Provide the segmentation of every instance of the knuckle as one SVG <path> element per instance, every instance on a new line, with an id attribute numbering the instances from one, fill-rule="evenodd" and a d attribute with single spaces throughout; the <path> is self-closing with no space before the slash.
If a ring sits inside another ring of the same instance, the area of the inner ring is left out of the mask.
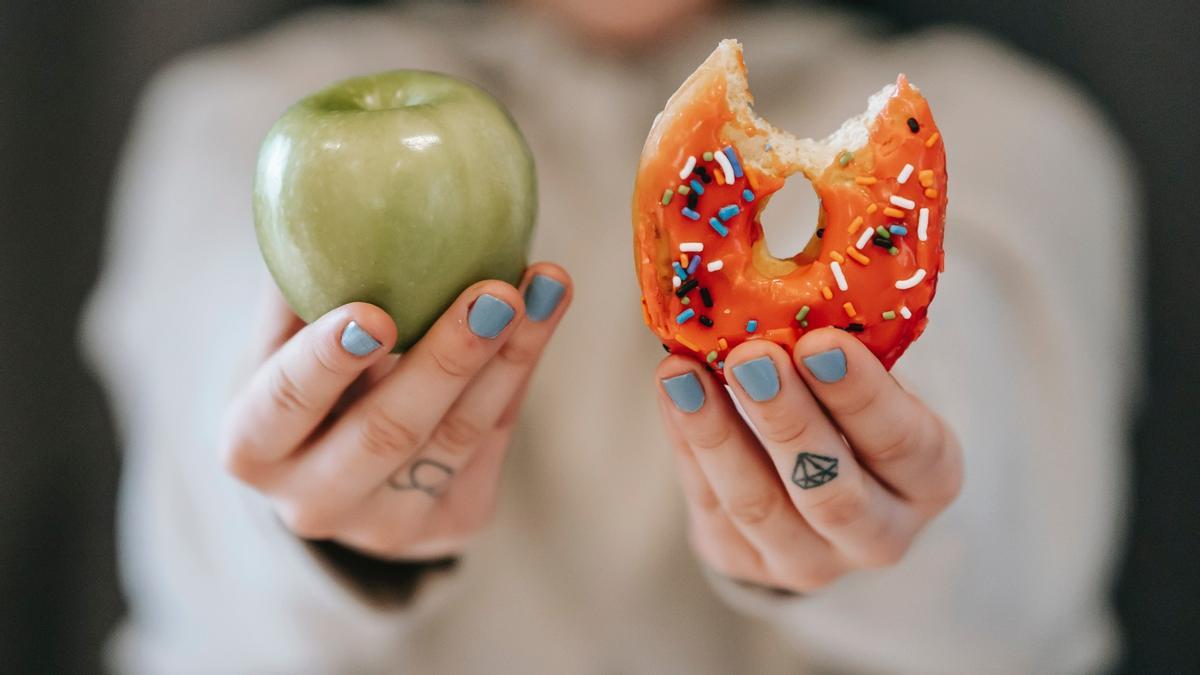
<path id="1" fill-rule="evenodd" d="M 396 550 L 396 557 L 427 559 L 434 559 L 454 557 L 461 555 L 469 543 L 469 538 L 452 535 L 443 536 L 408 544 Z"/>
<path id="2" fill-rule="evenodd" d="M 709 451 L 720 448 L 728 442 L 732 434 L 731 425 L 724 423 L 717 423 L 699 428 L 692 428 L 689 440 L 690 445 L 696 450 Z"/>
<path id="3" fill-rule="evenodd" d="M 463 456 L 478 446 L 486 434 L 486 430 L 460 414 L 451 414 L 444 418 L 436 428 L 431 438 L 431 444 L 436 446 L 453 456 Z"/>
<path id="4" fill-rule="evenodd" d="M 807 574 L 801 577 L 800 581 L 804 590 L 813 590 L 825 587 L 831 584 L 838 579 L 842 575 L 839 571 L 831 567 L 827 566 L 810 570 Z"/>
<path id="5" fill-rule="evenodd" d="M 489 507 L 475 509 L 469 514 L 460 519 L 453 531 L 458 536 L 464 539 L 468 539 L 488 527 L 494 519 L 495 509 L 489 505 Z"/>
<path id="6" fill-rule="evenodd" d="M 864 414 L 876 406 L 884 390 L 884 387 L 879 387 L 865 387 L 859 390 L 859 395 L 851 397 L 852 398 L 841 406 L 840 414 L 853 418 Z"/>
<path id="7" fill-rule="evenodd" d="M 923 515 L 932 516 L 946 508 L 958 498 L 963 486 L 963 461 L 961 449 L 954 435 L 938 417 L 929 414 L 924 424 L 933 426 L 923 433 L 919 433 L 914 429 L 911 433 L 914 438 L 928 439 L 922 448 L 917 448 L 914 441 L 907 454 L 922 457 L 921 467 L 913 467 L 912 472 L 921 475 L 920 487 L 909 498 Z"/>
<path id="8" fill-rule="evenodd" d="M 797 414 L 781 406 L 774 410 L 766 411 L 762 417 L 763 423 L 759 431 L 767 441 L 784 446 L 788 446 L 798 442 L 807 432 L 810 427 L 810 421 L 807 417 Z"/>
<path id="9" fill-rule="evenodd" d="M 885 465 L 893 465 L 912 460 L 913 456 L 917 451 L 918 442 L 922 436 L 921 422 L 914 421 L 889 426 L 886 439 L 877 449 L 871 450 L 870 459 L 878 464 Z"/>
<path id="10" fill-rule="evenodd" d="M 889 433 L 887 440 L 877 449 L 871 451 L 870 458 L 874 463 L 885 465 L 893 465 L 911 460 L 914 454 L 916 442 L 918 438 L 918 424 L 908 423 Z"/>
<path id="11" fill-rule="evenodd" d="M 828 496 L 811 504 L 806 510 L 809 518 L 830 528 L 842 528 L 850 526 L 858 522 L 866 515 L 867 505 L 865 497 L 859 489 L 845 488 L 832 491 Z"/>
<path id="12" fill-rule="evenodd" d="M 894 566 L 900 562 L 907 553 L 909 547 L 907 543 L 898 541 L 892 541 L 874 548 L 871 553 L 866 562 L 867 566 L 873 568 L 885 568 Z"/>
<path id="13" fill-rule="evenodd" d="M 768 490 L 760 493 L 741 496 L 729 500 L 725 506 L 726 513 L 734 520 L 745 525 L 758 525 L 769 519 L 782 501 L 774 491 Z"/>
<path id="14" fill-rule="evenodd" d="M 719 511 L 721 508 L 721 504 L 717 496 L 714 491 L 706 486 L 702 486 L 701 488 L 696 490 L 693 498 L 696 504 L 703 512 L 708 513 Z"/>
<path id="15" fill-rule="evenodd" d="M 347 367 L 345 359 L 340 357 L 341 352 L 335 352 L 329 341 L 318 341 L 311 349 L 312 360 L 322 371 L 328 375 L 340 376 L 347 371 Z"/>
<path id="16" fill-rule="evenodd" d="M 335 534 L 337 525 L 336 520 L 329 514 L 308 504 L 300 502 L 292 502 L 278 506 L 277 511 L 278 516 L 285 526 L 294 534 L 303 539 L 327 539 Z"/>
<path id="17" fill-rule="evenodd" d="M 395 418 L 381 407 L 377 407 L 365 415 L 358 428 L 358 441 L 361 447 L 370 454 L 389 460 L 394 460 L 406 457 L 418 448 L 422 440 L 420 435 L 406 423 Z"/>
<path id="18" fill-rule="evenodd" d="M 744 570 L 745 566 L 739 556 L 733 555 L 729 547 L 720 544 L 714 532 L 694 520 L 689 528 L 689 543 L 695 555 L 712 570 L 724 576 L 733 577 L 739 576 Z"/>
<path id="19" fill-rule="evenodd" d="M 779 576 L 786 581 L 786 586 L 790 589 L 803 592 L 818 589 L 829 585 L 841 576 L 841 572 L 829 564 L 814 564 L 803 562 L 798 562 L 792 565 Z"/>
<path id="20" fill-rule="evenodd" d="M 735 579 L 748 578 L 752 572 L 741 558 L 720 547 L 704 547 L 696 550 L 697 555 L 714 571 L 723 576 Z"/>
<path id="21" fill-rule="evenodd" d="M 537 361 L 540 351 L 538 345 L 526 343 L 525 341 L 513 339 L 506 343 L 500 350 L 498 354 L 499 358 L 510 364 L 521 367 L 528 367 L 533 365 Z"/>
<path id="22" fill-rule="evenodd" d="M 430 350 L 431 358 L 435 367 L 440 374 L 451 379 L 464 379 L 472 375 L 475 369 L 467 360 L 462 357 L 462 352 L 448 352 L 435 348 Z"/>
<path id="23" fill-rule="evenodd" d="M 931 505 L 935 512 L 939 512 L 954 502 L 961 494 L 964 482 L 964 472 L 961 454 L 957 447 L 943 444 L 939 451 L 939 455 L 934 464 L 936 468 L 932 474 L 936 477 L 928 488 L 922 501 Z"/>
<path id="24" fill-rule="evenodd" d="M 294 379 L 283 366 L 271 370 L 268 377 L 267 387 L 268 395 L 273 406 L 286 413 L 294 413 L 310 410 L 311 406 Z"/>
<path id="25" fill-rule="evenodd" d="M 339 542 L 349 546 L 353 549 L 376 558 L 387 560 L 398 556 L 406 542 L 400 539 L 407 534 L 389 531 L 379 524 L 374 523 L 357 527 L 347 532 L 339 534 L 338 538 Z"/>
<path id="26" fill-rule="evenodd" d="M 248 484 L 253 484 L 257 477 L 259 464 L 249 460 L 250 451 L 243 441 L 226 441 L 218 451 L 218 459 L 223 470 L 228 474 Z"/>

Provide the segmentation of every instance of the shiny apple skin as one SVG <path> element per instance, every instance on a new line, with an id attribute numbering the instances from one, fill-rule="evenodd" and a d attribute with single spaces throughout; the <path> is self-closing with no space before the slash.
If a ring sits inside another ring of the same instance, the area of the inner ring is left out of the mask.
<path id="1" fill-rule="evenodd" d="M 257 160 L 253 197 L 257 237 L 265 262 L 291 308 L 307 322 L 342 304 L 358 300 L 378 305 L 391 315 L 398 329 L 397 352 L 414 344 L 465 287 L 484 278 L 518 283 L 525 267 L 537 209 L 536 180 L 532 154 L 514 121 L 498 101 L 471 83 L 442 74 L 407 70 L 354 78 L 333 85 L 302 100 L 288 109 L 268 132 Z"/>

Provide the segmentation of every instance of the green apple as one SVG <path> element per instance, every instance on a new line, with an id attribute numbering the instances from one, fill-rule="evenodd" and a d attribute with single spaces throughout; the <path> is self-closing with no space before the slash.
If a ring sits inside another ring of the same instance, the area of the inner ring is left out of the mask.
<path id="1" fill-rule="evenodd" d="M 397 349 L 402 351 L 416 342 L 462 290 L 478 280 L 494 278 L 517 284 L 524 270 L 536 212 L 536 183 L 532 155 L 519 129 L 501 104 L 477 86 L 440 73 L 402 70 L 345 80 L 313 94 L 290 107 L 268 132 L 259 153 L 254 186 L 254 213 L 259 247 L 275 280 L 298 317 L 310 322 L 333 308 L 352 301 L 370 302 L 389 312 L 398 329 Z"/>

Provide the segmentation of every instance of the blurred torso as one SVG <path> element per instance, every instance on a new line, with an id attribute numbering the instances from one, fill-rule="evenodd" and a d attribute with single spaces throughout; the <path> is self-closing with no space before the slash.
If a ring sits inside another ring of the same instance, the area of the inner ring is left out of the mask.
<path id="1" fill-rule="evenodd" d="M 135 614 L 120 657 L 129 665 L 179 664 L 177 657 L 154 650 L 180 648 L 209 664 L 261 663 L 265 669 L 322 671 L 349 662 L 368 672 L 384 667 L 415 672 L 796 672 L 807 650 L 735 612 L 714 593 L 686 544 L 685 517 L 655 399 L 653 369 L 662 352 L 641 321 L 630 254 L 629 197 L 641 144 L 656 111 L 722 36 L 743 40 L 759 110 L 774 123 L 803 135 L 821 136 L 864 107 L 866 97 L 903 70 L 929 94 L 948 143 L 952 181 L 947 273 L 928 333 L 896 370 L 917 373 L 918 390 L 965 435 L 970 469 L 1021 482 L 1029 469 L 969 441 L 999 435 L 959 393 L 959 382 L 935 357 L 964 349 L 954 338 L 976 331 L 971 279 L 955 284 L 955 269 L 1006 253 L 970 233 L 988 224 L 957 216 L 958 186 L 986 186 L 960 203 L 986 203 L 993 185 L 986 139 L 971 101 L 997 66 L 992 50 L 974 66 L 981 82 L 967 87 L 922 38 L 910 44 L 884 40 L 872 25 L 834 14 L 751 15 L 688 23 L 645 54 L 619 57 L 592 52 L 549 24 L 504 10 L 313 14 L 177 68 L 165 92 L 200 120 L 187 150 L 214 155 L 190 187 L 207 210 L 122 245 L 139 249 L 140 272 L 108 281 L 139 299 L 104 319 L 118 337 L 97 349 L 126 383 L 115 385 L 131 439 L 122 516 L 126 576 Z M 264 638 L 246 639 L 282 611 L 273 595 L 227 581 L 240 573 L 266 576 L 271 562 L 236 563 L 239 536 L 229 520 L 216 531 L 195 513 L 241 489 L 220 473 L 212 449 L 224 402 L 242 374 L 239 358 L 255 322 L 251 289 L 269 283 L 255 249 L 248 191 L 257 144 L 280 111 L 308 92 L 346 76 L 399 67 L 438 69 L 479 82 L 507 105 L 530 141 L 538 166 L 541 207 L 533 257 L 561 262 L 577 280 L 575 302 L 539 368 L 511 448 L 497 521 L 469 551 L 444 605 L 392 630 L 358 623 L 360 614 L 284 617 L 287 626 Z M 856 597 L 879 599 L 878 629 L 886 633 L 905 613 L 938 612 L 965 601 L 989 606 L 998 623 L 1020 621 L 1019 595 L 1037 594 L 1036 569 L 1013 569 L 1006 547 L 1028 545 L 1019 537 L 978 551 L 938 527 L 921 540 L 907 563 L 908 574 L 941 580 L 946 589 L 970 582 L 922 561 L 968 558 L 996 586 L 932 599 L 902 576 L 864 581 Z M 941 521 L 948 531 L 988 504 L 996 482 L 984 481 Z M 1094 504 L 1084 519 L 1098 522 L 1086 540 L 1089 552 L 1105 551 L 1113 522 Z M 859 621 L 851 601 L 844 613 L 827 612 L 828 628 L 873 635 L 869 618 Z M 146 317 L 174 326 L 171 344 L 145 345 L 136 325 Z M 984 632 L 967 620 L 960 632 L 931 636 L 912 650 L 936 650 Z M 1001 366 L 990 368 L 1000 400 L 1035 383 L 1010 381 Z M 155 351 L 143 373 L 126 372 L 117 351 Z M 1032 420 L 1030 449 L 1045 445 L 1051 420 Z M 1091 489 L 1103 490 L 1114 483 L 1106 464 L 1097 461 Z M 1024 482 L 1031 503 L 1063 487 Z M 1024 528 L 1031 514 L 1013 513 L 1007 522 L 1014 531 Z M 984 638 L 974 644 L 982 654 L 1006 649 Z M 1089 584 L 1103 573 L 1099 562 L 1080 573 Z M 812 227 L 803 213 L 796 225 L 806 238 Z M 949 37 L 957 55 L 971 39 Z M 130 163 L 154 150 L 134 147 Z M 170 137 L 169 121 L 158 119 L 163 139 Z M 391 638 L 388 649 L 361 646 Z M 145 206 L 134 198 L 118 210 Z"/>

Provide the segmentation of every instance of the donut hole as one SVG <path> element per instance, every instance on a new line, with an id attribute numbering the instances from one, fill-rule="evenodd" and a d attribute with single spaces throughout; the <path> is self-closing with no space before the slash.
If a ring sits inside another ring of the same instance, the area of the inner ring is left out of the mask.
<path id="1" fill-rule="evenodd" d="M 821 203 L 811 183 L 801 174 L 795 174 L 787 180 L 783 187 L 772 195 L 759 215 L 767 251 L 772 257 L 782 260 L 793 260 L 804 251 L 814 236 L 815 224 L 821 222 Z"/>

